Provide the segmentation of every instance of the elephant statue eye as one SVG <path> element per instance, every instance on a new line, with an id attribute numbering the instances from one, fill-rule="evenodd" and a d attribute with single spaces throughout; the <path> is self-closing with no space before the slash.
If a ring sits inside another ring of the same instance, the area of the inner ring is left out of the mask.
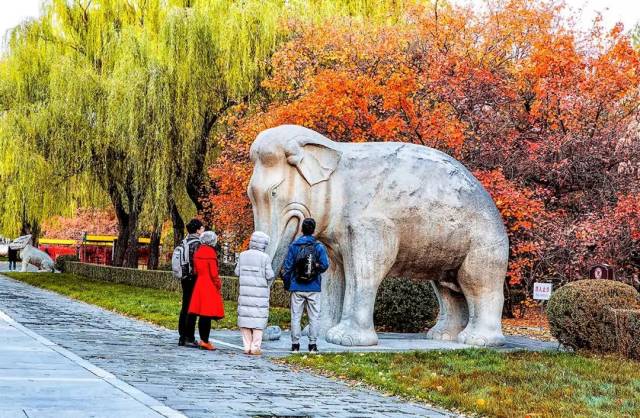
<path id="1" fill-rule="evenodd" d="M 276 184 L 271 187 L 270 192 L 271 197 L 276 197 L 277 193 L 277 191 L 278 187 L 282 184 L 284 180 L 281 180 Z"/>

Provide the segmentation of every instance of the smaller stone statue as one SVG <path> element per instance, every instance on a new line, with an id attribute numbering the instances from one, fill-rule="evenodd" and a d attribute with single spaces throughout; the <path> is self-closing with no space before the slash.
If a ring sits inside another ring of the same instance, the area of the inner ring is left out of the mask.
<path id="1" fill-rule="evenodd" d="M 47 271 L 54 272 L 54 262 L 48 254 L 36 248 L 32 244 L 32 236 L 30 235 L 25 235 L 15 239 L 9 245 L 10 249 L 20 250 L 20 257 L 22 261 L 22 272 L 27 272 L 27 264 L 31 264 L 36 267 L 41 271 Z"/>
<path id="2" fill-rule="evenodd" d="M 269 326 L 264 330 L 263 337 L 263 341 L 270 341 L 279 340 L 282 332 L 280 327 L 278 326 Z"/>

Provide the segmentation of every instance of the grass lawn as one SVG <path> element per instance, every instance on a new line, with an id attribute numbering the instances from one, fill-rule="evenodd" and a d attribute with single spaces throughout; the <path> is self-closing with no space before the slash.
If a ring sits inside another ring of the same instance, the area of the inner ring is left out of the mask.
<path id="1" fill-rule="evenodd" d="M 82 277 L 69 274 L 39 273 L 2 273 L 7 276 L 34 286 L 46 289 L 128 316 L 147 321 L 171 329 L 177 329 L 178 315 L 181 304 L 181 294 L 174 292 L 92 280 Z M 237 327 L 237 302 L 225 301 L 225 319 L 212 322 L 212 329 L 232 329 Z M 289 328 L 290 314 L 288 309 L 284 308 L 272 307 L 270 311 L 269 325 L 278 325 L 282 328 Z"/>
<path id="2" fill-rule="evenodd" d="M 323 354 L 315 356 L 297 355 L 281 360 L 291 365 L 311 369 L 322 374 L 367 384 L 386 393 L 423 401 L 449 409 L 488 416 L 509 417 L 640 417 L 640 363 L 615 357 L 587 356 L 568 353 L 539 353 L 522 351 L 505 353 L 482 349 L 470 349 L 459 351 L 444 351 L 397 353 Z"/>

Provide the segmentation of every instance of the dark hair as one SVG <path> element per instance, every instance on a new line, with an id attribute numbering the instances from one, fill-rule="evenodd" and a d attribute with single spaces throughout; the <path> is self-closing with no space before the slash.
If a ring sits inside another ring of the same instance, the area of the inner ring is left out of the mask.
<path id="1" fill-rule="evenodd" d="M 196 219 L 192 219 L 187 223 L 186 227 L 187 231 L 189 234 L 193 234 L 197 232 L 202 226 L 203 228 L 203 224 L 200 220 Z"/>
<path id="2" fill-rule="evenodd" d="M 303 235 L 312 235 L 315 231 L 316 223 L 314 219 L 312 218 L 305 218 L 302 223 L 302 231 Z"/>

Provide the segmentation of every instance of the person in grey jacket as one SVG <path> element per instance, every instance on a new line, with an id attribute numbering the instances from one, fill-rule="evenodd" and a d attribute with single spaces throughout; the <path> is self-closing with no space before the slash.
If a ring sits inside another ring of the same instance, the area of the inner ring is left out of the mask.
<path id="1" fill-rule="evenodd" d="M 239 277 L 238 325 L 242 334 L 245 354 L 260 355 L 263 331 L 267 324 L 269 313 L 269 306 L 270 288 L 275 276 L 271 264 L 271 259 L 265 252 L 270 240 L 269 236 L 262 232 L 257 231 L 252 234 L 250 241 L 249 250 L 242 252 L 239 257 L 234 273 Z"/>

